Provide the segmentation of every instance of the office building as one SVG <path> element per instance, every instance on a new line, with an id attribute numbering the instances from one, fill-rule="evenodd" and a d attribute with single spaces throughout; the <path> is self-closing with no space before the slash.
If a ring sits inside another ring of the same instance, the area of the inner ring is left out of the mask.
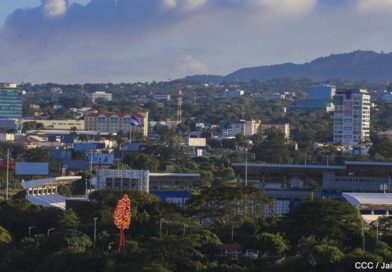
<path id="1" fill-rule="evenodd" d="M 356 146 L 364 144 L 370 140 L 370 96 L 367 90 L 363 89 L 359 89 L 355 90 L 338 90 L 333 100 L 335 105 L 334 120 L 334 144 L 341 144 L 347 146 Z"/>
<path id="2" fill-rule="evenodd" d="M 17 88 L 16 84 L 12 83 L 0 83 L 0 118 L 21 118 L 22 116 L 22 91 L 18 89 Z"/>
<path id="3" fill-rule="evenodd" d="M 24 120 L 24 122 L 29 122 L 34 121 L 38 124 L 42 124 L 42 125 L 44 129 L 53 130 L 71 130 L 72 128 L 76 128 L 76 130 L 83 131 L 85 130 L 85 125 L 84 120 L 65 119 L 67 120 Z"/>
<path id="4" fill-rule="evenodd" d="M 111 93 L 107 93 L 103 91 L 97 91 L 90 94 L 88 94 L 89 99 L 95 104 L 97 99 L 102 99 L 108 101 L 112 101 L 112 95 Z"/>
<path id="5" fill-rule="evenodd" d="M 132 114 L 118 113 L 90 113 L 85 116 L 85 128 L 86 130 L 102 132 L 117 133 L 118 131 L 122 131 L 126 133 L 129 133 L 131 129 L 131 122 L 132 117 L 136 118 L 141 125 L 132 127 L 132 131 L 136 131 L 138 130 L 143 132 L 143 136 L 148 136 L 148 112 L 140 111 L 141 112 L 130 113 Z"/>

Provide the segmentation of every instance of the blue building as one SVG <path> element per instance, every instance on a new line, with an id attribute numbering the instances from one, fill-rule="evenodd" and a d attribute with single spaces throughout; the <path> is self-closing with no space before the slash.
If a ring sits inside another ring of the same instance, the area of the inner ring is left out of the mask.
<path id="1" fill-rule="evenodd" d="M 16 84 L 12 83 L 0 83 L 0 118 L 21 118 L 22 116 L 22 91 L 18 89 L 17 90 Z"/>
<path id="2" fill-rule="evenodd" d="M 309 99 L 324 100 L 329 101 L 332 99 L 336 92 L 336 88 L 335 86 L 327 85 L 321 85 L 319 86 L 312 86 L 309 90 Z"/>

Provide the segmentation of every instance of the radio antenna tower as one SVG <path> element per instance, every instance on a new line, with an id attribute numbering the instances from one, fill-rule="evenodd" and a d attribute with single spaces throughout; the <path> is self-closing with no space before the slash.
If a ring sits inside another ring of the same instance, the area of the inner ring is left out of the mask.
<path id="1" fill-rule="evenodd" d="M 182 121 L 182 108 L 183 98 L 183 94 L 181 86 L 180 85 L 179 89 L 177 101 L 177 124 L 180 124 Z"/>

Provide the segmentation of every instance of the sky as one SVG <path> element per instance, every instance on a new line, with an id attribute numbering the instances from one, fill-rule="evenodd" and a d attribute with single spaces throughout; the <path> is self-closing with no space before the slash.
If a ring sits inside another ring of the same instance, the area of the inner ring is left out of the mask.
<path id="1" fill-rule="evenodd" d="M 70 83 L 93 82 L 127 82 L 164 81 L 194 74 L 228 74 L 240 68 L 290 62 L 303 63 L 318 57 L 357 50 L 392 51 L 392 0 L 0 0 L 0 81 L 25 82 L 39 83 L 44 82 Z"/>

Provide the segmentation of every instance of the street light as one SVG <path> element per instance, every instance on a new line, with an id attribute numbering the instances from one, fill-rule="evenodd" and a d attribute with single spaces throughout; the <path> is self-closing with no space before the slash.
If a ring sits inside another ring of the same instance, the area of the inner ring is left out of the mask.
<path id="1" fill-rule="evenodd" d="M 9 198 L 9 167 L 10 151 L 8 147 L 7 150 L 7 157 L 6 174 L 6 196 L 5 198 L 7 202 Z"/>
<path id="2" fill-rule="evenodd" d="M 186 228 L 187 225 L 184 223 L 183 226 L 183 236 L 185 236 Z"/>
<path id="3" fill-rule="evenodd" d="M 247 187 L 248 183 L 248 148 L 246 148 L 245 151 L 245 187 Z"/>
<path id="4" fill-rule="evenodd" d="M 94 219 L 93 217 L 94 223 L 94 232 L 93 245 L 94 250 L 96 246 L 96 227 L 98 218 L 96 216 Z"/>
<path id="5" fill-rule="evenodd" d="M 162 235 L 162 227 L 163 223 L 167 223 L 168 222 L 164 220 L 166 219 L 162 218 L 160 220 L 160 238 Z"/>
<path id="6" fill-rule="evenodd" d="M 35 226 L 29 226 L 28 229 L 28 236 L 30 239 L 31 235 L 31 230 L 37 227 Z"/>
<path id="7" fill-rule="evenodd" d="M 47 237 L 49 237 L 51 231 L 52 231 L 56 228 L 51 228 L 47 230 Z"/>

